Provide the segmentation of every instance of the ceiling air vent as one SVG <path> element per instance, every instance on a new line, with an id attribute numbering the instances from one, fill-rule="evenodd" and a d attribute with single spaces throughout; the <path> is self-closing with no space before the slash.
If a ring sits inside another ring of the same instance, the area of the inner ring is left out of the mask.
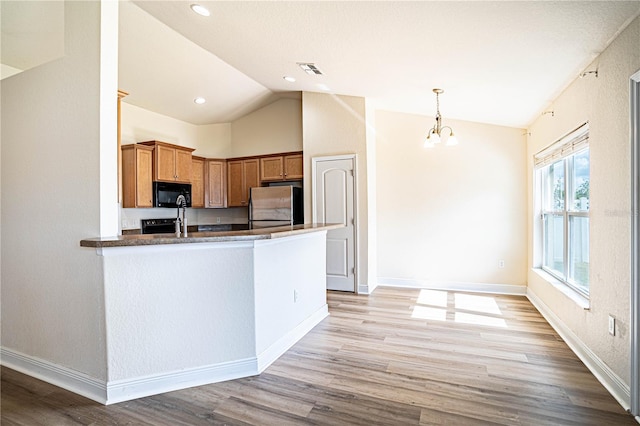
<path id="1" fill-rule="evenodd" d="M 302 70 L 311 75 L 323 75 L 323 73 L 312 63 L 298 63 L 298 64 Z"/>

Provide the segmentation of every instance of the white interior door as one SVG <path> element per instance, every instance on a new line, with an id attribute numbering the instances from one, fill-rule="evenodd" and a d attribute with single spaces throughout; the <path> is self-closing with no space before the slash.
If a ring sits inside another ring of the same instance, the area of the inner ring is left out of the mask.
<path id="1" fill-rule="evenodd" d="M 356 226 L 355 203 L 355 155 L 334 157 L 322 157 L 313 159 L 313 221 L 319 223 L 342 223 L 346 227 L 328 231 L 327 236 L 327 289 L 352 292 L 356 292 L 355 261 L 355 234 Z"/>

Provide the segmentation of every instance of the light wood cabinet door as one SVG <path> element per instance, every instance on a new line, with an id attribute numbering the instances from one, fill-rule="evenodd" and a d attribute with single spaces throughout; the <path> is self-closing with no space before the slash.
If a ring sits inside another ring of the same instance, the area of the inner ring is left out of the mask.
<path id="1" fill-rule="evenodd" d="M 271 155 L 260 158 L 260 181 L 265 182 L 277 181 L 298 180 L 303 179 L 303 155 L 300 153 L 290 153 L 292 154 L 275 155 Z"/>
<path id="2" fill-rule="evenodd" d="M 237 207 L 245 205 L 246 201 L 243 196 L 244 189 L 243 168 L 243 161 L 241 160 L 227 161 L 228 181 L 227 206 L 231 207 Z"/>
<path id="3" fill-rule="evenodd" d="M 137 152 L 137 156 L 136 160 L 137 164 L 136 169 L 136 207 L 153 207 L 153 194 L 152 171 L 153 156 L 151 151 L 139 149 Z"/>
<path id="4" fill-rule="evenodd" d="M 153 148 L 133 144 L 121 146 L 122 170 L 122 206 L 125 208 L 148 207 L 153 207 Z"/>
<path id="5" fill-rule="evenodd" d="M 190 151 L 175 149 L 175 181 L 183 183 L 190 183 L 191 179 L 192 159 L 192 155 Z"/>
<path id="6" fill-rule="evenodd" d="M 204 158 L 193 157 L 192 160 L 191 179 L 190 179 L 192 187 L 191 192 L 191 200 L 192 208 L 201 208 L 205 207 L 205 162 Z"/>
<path id="7" fill-rule="evenodd" d="M 175 181 L 175 170 L 176 166 L 175 155 L 176 149 L 171 148 L 160 145 L 155 147 L 155 180 L 160 181 L 168 181 L 172 182 Z"/>
<path id="8" fill-rule="evenodd" d="M 248 206 L 249 196 L 249 191 L 251 187 L 260 187 L 260 164 L 258 159 L 252 159 L 250 160 L 244 160 L 244 190 L 246 203 Z"/>
<path id="9" fill-rule="evenodd" d="M 205 187 L 206 187 L 206 208 L 222 208 L 227 207 L 226 186 L 226 161 L 222 160 L 208 160 L 206 165 L 207 174 L 206 172 L 207 179 Z"/>
<path id="10" fill-rule="evenodd" d="M 259 159 L 249 159 L 247 160 L 233 160 L 227 162 L 228 175 L 228 180 L 227 207 L 233 207 L 248 206 L 249 198 L 249 188 L 260 186 L 260 164 Z"/>
<path id="11" fill-rule="evenodd" d="M 193 149 L 155 140 L 153 141 L 140 142 L 138 145 L 148 146 L 154 149 L 153 177 L 154 181 L 189 183 L 191 182 L 192 154 Z"/>
<path id="12" fill-rule="evenodd" d="M 303 154 L 295 154 L 293 155 L 287 155 L 283 157 L 284 169 L 284 180 L 295 180 L 303 178 Z"/>
<path id="13" fill-rule="evenodd" d="M 265 157 L 260 159 L 260 181 L 278 181 L 284 179 L 284 165 L 282 156 L 278 156 L 276 157 Z"/>

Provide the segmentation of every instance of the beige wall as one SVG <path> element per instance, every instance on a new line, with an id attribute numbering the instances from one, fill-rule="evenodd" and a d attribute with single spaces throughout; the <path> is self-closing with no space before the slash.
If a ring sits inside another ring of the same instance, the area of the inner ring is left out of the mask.
<path id="1" fill-rule="evenodd" d="M 380 283 L 406 280 L 407 284 L 425 282 L 462 282 L 488 284 L 526 285 L 526 175 L 524 130 L 447 119 L 445 124 L 453 127 L 460 141 L 460 145 L 453 147 L 438 146 L 432 149 L 423 149 L 423 141 L 427 131 L 436 121 L 430 117 L 382 111 L 376 111 L 377 150 L 377 205 L 378 275 Z M 499 268 L 499 260 L 504 260 L 505 268 Z"/>
<path id="2" fill-rule="evenodd" d="M 210 158 L 225 158 L 231 156 L 231 123 L 226 123 L 203 125 L 195 125 L 160 114 L 126 103 L 126 98 L 123 99 L 121 117 L 121 134 L 122 144 L 128 144 L 151 140 L 158 140 L 195 149 L 194 155 Z"/>
<path id="3" fill-rule="evenodd" d="M 309 223 L 312 219 L 311 161 L 314 157 L 356 153 L 357 157 L 357 243 L 356 241 L 357 253 L 356 271 L 359 289 L 366 291 L 369 287 L 369 268 L 369 249 L 368 236 L 369 232 L 368 193 L 368 159 L 367 155 L 366 107 L 364 98 L 309 92 L 303 92 L 302 103 L 304 166 L 305 222 Z M 373 281 L 370 286 L 375 287 Z"/>
<path id="4" fill-rule="evenodd" d="M 537 119 L 530 128 L 531 135 L 528 142 L 529 177 L 534 176 L 530 160 L 534 154 L 580 124 L 588 121 L 590 126 L 591 181 L 590 224 L 590 310 L 584 310 L 531 270 L 528 275 L 529 287 L 582 342 L 628 384 L 630 371 L 629 321 L 630 305 L 630 241 L 631 223 L 630 180 L 629 77 L 640 69 L 640 18 L 636 18 L 587 69 L 599 69 L 598 77 L 591 75 L 574 81 L 548 108 L 554 110 L 554 116 L 544 115 Z M 608 334 L 608 314 L 616 317 L 618 332 L 615 337 Z M 533 247 L 532 221 L 529 221 L 529 246 Z M 534 266 L 533 251 L 529 254 L 529 267 Z M 531 181 L 529 187 L 529 200 L 533 199 Z M 530 205 L 529 218 L 535 214 Z"/>
<path id="5" fill-rule="evenodd" d="M 231 150 L 230 157 L 237 157 L 296 151 L 302 150 L 302 111 L 300 99 L 281 99 L 235 121 L 231 125 Z"/>

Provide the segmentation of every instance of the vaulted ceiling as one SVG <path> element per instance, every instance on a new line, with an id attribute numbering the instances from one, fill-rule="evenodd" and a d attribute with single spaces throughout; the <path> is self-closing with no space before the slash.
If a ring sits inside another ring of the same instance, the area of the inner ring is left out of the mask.
<path id="1" fill-rule="evenodd" d="M 195 124 L 229 122 L 281 97 L 299 97 L 302 90 L 366 97 L 375 108 L 434 116 L 435 96 L 431 89 L 438 87 L 445 90 L 439 101 L 444 117 L 516 127 L 526 127 L 577 77 L 640 12 L 640 1 L 427 1 L 409 2 L 387 1 L 291 1 L 200 1 L 212 14 L 208 17 L 197 15 L 190 9 L 188 1 L 120 1 L 119 87 L 131 94 L 124 101 Z M 301 62 L 314 63 L 324 75 L 308 75 L 297 66 Z M 21 3 L 3 1 L 2 64 L 12 65 L 5 60 L 6 18 L 5 3 Z M 206 98 L 206 104 L 196 105 L 192 100 L 199 95 Z M 283 76 L 295 77 L 295 82 L 284 81 Z"/>

